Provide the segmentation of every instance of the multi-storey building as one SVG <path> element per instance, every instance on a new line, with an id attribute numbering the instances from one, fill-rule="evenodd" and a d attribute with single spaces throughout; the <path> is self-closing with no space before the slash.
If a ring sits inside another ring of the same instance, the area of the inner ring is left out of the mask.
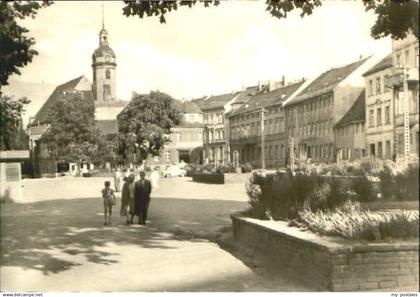
<path id="1" fill-rule="evenodd" d="M 227 136 L 225 118 L 225 114 L 232 109 L 231 105 L 234 100 L 239 97 L 240 92 L 233 92 L 231 93 L 213 96 L 209 96 L 199 101 L 199 106 L 203 113 L 204 134 L 203 159 L 205 163 L 210 162 L 222 163 L 229 162 L 229 150 L 227 145 L 226 136 Z"/>
<path id="2" fill-rule="evenodd" d="M 413 34 L 409 34 L 405 39 L 392 41 L 392 56 L 394 71 L 387 84 L 388 86 L 393 88 L 394 92 L 394 136 L 396 158 L 403 158 L 406 146 L 405 143 L 404 113 L 405 109 L 404 90 L 403 84 L 404 76 L 407 81 L 408 91 L 407 89 L 409 127 L 408 131 L 409 141 L 406 148 L 410 147 L 408 154 L 419 157 L 419 41 Z"/>
<path id="3" fill-rule="evenodd" d="M 310 159 L 314 161 L 335 161 L 336 155 L 336 151 L 335 138 L 333 128 L 345 115 L 353 105 L 364 88 L 364 81 L 362 74 L 375 64 L 378 59 L 366 58 L 339 68 L 332 69 L 323 73 L 312 81 L 296 96 L 285 103 L 286 125 L 288 138 L 292 139 L 295 157 L 302 159 Z"/>
<path id="4" fill-rule="evenodd" d="M 366 123 L 366 139 L 367 149 L 369 157 L 373 157 L 391 159 L 394 155 L 394 109 L 393 90 L 386 86 L 386 82 L 393 70 L 392 54 L 383 59 L 364 74 L 366 89 L 366 101 L 365 105 Z"/>
<path id="5" fill-rule="evenodd" d="M 337 161 L 342 160 L 353 160 L 365 157 L 366 153 L 365 146 L 366 148 L 365 127 L 365 91 L 363 90 L 351 108 L 344 116 L 334 127 Z"/>
<path id="6" fill-rule="evenodd" d="M 262 163 L 262 149 L 264 148 L 265 162 L 267 167 L 274 168 L 284 166 L 286 155 L 285 120 L 282 103 L 299 89 L 303 82 L 298 82 L 270 91 L 269 85 L 264 88 L 257 94 L 251 97 L 249 101 L 236 110 L 229 114 L 230 143 L 233 159 L 238 161 L 243 164 L 249 162 L 255 167 L 261 167 Z M 264 132 L 265 140 L 263 148 L 261 139 L 262 127 L 262 120 L 264 120 Z M 264 119 L 262 119 L 262 109 L 264 109 Z"/>
<path id="7" fill-rule="evenodd" d="M 175 164 L 180 162 L 191 163 L 201 162 L 202 153 L 201 152 L 203 145 L 203 117 L 202 112 L 196 103 L 185 101 L 179 104 L 179 107 L 182 113 L 182 118 L 180 124 L 170 128 L 171 133 L 169 134 L 170 142 L 166 144 L 159 158 L 155 156 L 153 164 Z"/>

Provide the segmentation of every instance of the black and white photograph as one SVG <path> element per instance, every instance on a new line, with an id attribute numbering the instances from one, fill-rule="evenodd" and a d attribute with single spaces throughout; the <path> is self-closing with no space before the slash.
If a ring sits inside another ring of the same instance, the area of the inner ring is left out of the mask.
<path id="1" fill-rule="evenodd" d="M 381 296 L 419 296 L 419 0 L 195 0 L 53 1 L 0 1 L 0 296 L 50 296 L 71 293 L 86 296 L 154 293 L 247 293 L 252 295 L 275 292 L 281 296 L 349 293 L 362 296 L 369 292 Z"/>

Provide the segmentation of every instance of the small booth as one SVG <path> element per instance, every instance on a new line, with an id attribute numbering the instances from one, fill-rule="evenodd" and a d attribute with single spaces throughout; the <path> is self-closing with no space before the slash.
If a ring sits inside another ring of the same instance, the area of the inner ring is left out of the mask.
<path id="1" fill-rule="evenodd" d="M 12 150 L 8 151 L 0 151 L 0 200 L 10 201 L 20 201 L 22 194 L 22 181 L 21 162 L 29 158 L 29 150 Z"/>

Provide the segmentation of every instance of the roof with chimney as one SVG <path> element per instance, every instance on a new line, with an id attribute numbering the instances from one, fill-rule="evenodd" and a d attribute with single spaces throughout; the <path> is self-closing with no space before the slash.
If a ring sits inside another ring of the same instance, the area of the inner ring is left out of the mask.
<path id="1" fill-rule="evenodd" d="M 358 68 L 367 61 L 368 58 L 366 58 L 341 67 L 331 69 L 323 73 L 310 83 L 308 87 L 301 91 L 299 95 L 292 99 L 288 104 L 295 104 L 317 96 L 333 91 L 336 86 L 350 75 Z"/>
<path id="2" fill-rule="evenodd" d="M 363 76 L 367 76 L 369 75 L 377 72 L 388 68 L 393 67 L 392 54 L 390 54 L 387 56 L 363 74 Z"/>
<path id="3" fill-rule="evenodd" d="M 99 130 L 104 135 L 117 134 L 118 132 L 118 123 L 116 119 L 107 119 L 105 120 L 95 120 L 95 128 Z"/>
<path id="4" fill-rule="evenodd" d="M 230 116 L 249 112 L 257 110 L 263 108 L 261 107 L 266 107 L 282 103 L 285 100 L 295 92 L 304 82 L 300 80 L 300 82 L 295 83 L 276 89 L 272 91 L 266 92 L 263 90 L 259 93 L 253 96 L 244 104 L 238 109 L 230 113 Z"/>
<path id="5" fill-rule="evenodd" d="M 50 109 L 56 102 L 64 97 L 68 92 L 72 92 L 76 91 L 81 93 L 83 98 L 90 100 L 94 99 L 90 83 L 85 76 L 82 75 L 74 79 L 60 85 L 56 87 L 37 113 L 34 118 L 34 123 L 44 123 L 48 122 L 48 113 Z"/>
<path id="6" fill-rule="evenodd" d="M 224 108 L 225 104 L 229 102 L 241 93 L 239 92 L 231 92 L 233 93 L 221 94 L 222 95 L 209 96 L 200 102 L 199 107 L 200 107 L 202 111 L 208 111 L 208 110 Z"/>
<path id="7" fill-rule="evenodd" d="M 181 112 L 185 114 L 186 113 L 199 113 L 201 114 L 202 112 L 198 104 L 192 101 L 183 101 L 178 103 L 178 106 Z"/>
<path id="8" fill-rule="evenodd" d="M 363 90 L 352 106 L 349 110 L 343 117 L 335 126 L 335 128 L 343 127 L 353 123 L 358 122 L 365 121 L 365 91 Z"/>

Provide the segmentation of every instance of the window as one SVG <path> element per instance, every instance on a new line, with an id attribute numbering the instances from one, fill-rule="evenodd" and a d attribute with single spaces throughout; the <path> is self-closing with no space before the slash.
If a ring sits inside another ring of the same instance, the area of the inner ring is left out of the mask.
<path id="1" fill-rule="evenodd" d="M 373 96 L 373 81 L 371 80 L 369 80 L 368 85 L 368 96 Z"/>
<path id="2" fill-rule="evenodd" d="M 389 159 L 391 158 L 391 144 L 389 140 L 386 141 L 386 146 L 385 150 L 386 158 Z"/>
<path id="3" fill-rule="evenodd" d="M 419 49 L 417 46 L 415 50 L 415 56 L 416 54 L 415 59 L 415 67 L 418 68 L 419 68 Z"/>
<path id="4" fill-rule="evenodd" d="M 404 135 L 401 133 L 397 135 L 398 143 L 398 153 L 399 155 L 403 155 L 404 153 Z"/>
<path id="5" fill-rule="evenodd" d="M 382 113 L 381 108 L 377 108 L 377 126 L 382 125 Z"/>
<path id="6" fill-rule="evenodd" d="M 409 66 L 410 62 L 410 53 L 409 49 L 406 49 L 405 52 L 405 66 Z"/>
<path id="7" fill-rule="evenodd" d="M 370 156 L 374 157 L 375 155 L 375 145 L 376 144 L 372 143 L 370 145 Z"/>
<path id="8" fill-rule="evenodd" d="M 104 84 L 103 87 L 103 100 L 106 101 L 112 100 L 111 99 L 111 86 L 108 84 Z"/>
<path id="9" fill-rule="evenodd" d="M 401 66 L 401 55 L 402 54 L 398 53 L 396 55 L 396 66 L 399 67 Z"/>
<path id="10" fill-rule="evenodd" d="M 166 149 L 164 154 L 165 156 L 165 161 L 169 162 L 170 160 L 170 152 L 167 150 Z"/>
<path id="11" fill-rule="evenodd" d="M 385 123 L 388 124 L 390 123 L 390 108 L 391 107 L 387 106 L 385 108 Z"/>
<path id="12" fill-rule="evenodd" d="M 106 79 L 110 79 L 111 78 L 111 74 L 109 69 L 107 69 L 105 73 L 106 77 Z"/>
<path id="13" fill-rule="evenodd" d="M 376 80 L 376 94 L 380 94 L 381 92 L 381 81 L 380 77 L 377 77 Z"/>
<path id="14" fill-rule="evenodd" d="M 382 158 L 382 142 L 378 142 L 378 152 L 377 153 L 379 158 Z"/>
<path id="15" fill-rule="evenodd" d="M 359 133 L 359 123 L 356 123 L 355 126 L 355 132 L 358 133 Z"/>

